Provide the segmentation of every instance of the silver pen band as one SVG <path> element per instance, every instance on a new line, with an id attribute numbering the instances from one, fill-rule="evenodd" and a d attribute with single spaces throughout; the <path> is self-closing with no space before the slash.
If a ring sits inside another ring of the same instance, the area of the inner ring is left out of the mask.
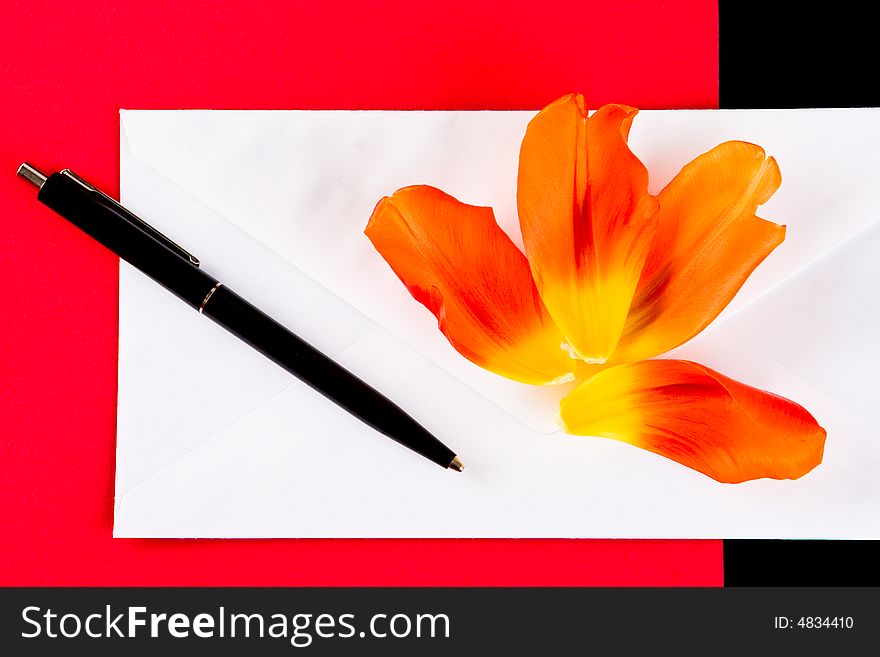
<path id="1" fill-rule="evenodd" d="M 204 309 L 206 305 L 218 288 L 219 289 L 223 284 L 218 282 L 217 284 L 213 286 L 209 292 L 206 295 L 198 309 L 200 314 L 203 314 Z"/>

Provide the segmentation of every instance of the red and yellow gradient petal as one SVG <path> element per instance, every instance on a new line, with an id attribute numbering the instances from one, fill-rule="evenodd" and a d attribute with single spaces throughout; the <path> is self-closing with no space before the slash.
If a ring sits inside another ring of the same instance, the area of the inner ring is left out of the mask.
<path id="1" fill-rule="evenodd" d="M 782 178 L 775 160 L 754 144 L 733 141 L 721 144 L 689 163 L 659 194 L 660 209 L 658 229 L 628 316 L 623 336 L 614 357 L 615 363 L 653 357 L 682 344 L 704 329 L 727 305 L 753 271 L 784 239 L 785 227 L 756 217 L 757 207 L 767 201 L 779 187 Z"/>
<path id="2" fill-rule="evenodd" d="M 559 383 L 573 379 L 576 363 L 563 348 L 564 338 L 542 304 L 524 256 L 497 224 L 490 208 L 467 205 L 433 187 L 414 186 L 401 189 L 378 203 L 365 230 L 366 235 L 415 298 L 434 314 L 441 330 L 455 349 L 477 365 L 511 379 L 530 384 Z"/>
<path id="3" fill-rule="evenodd" d="M 575 354 L 589 363 L 605 363 L 617 345 L 656 229 L 657 200 L 647 194 L 648 172 L 628 148 L 627 139 L 636 110 L 622 105 L 606 105 L 589 117 L 582 96 L 573 94 L 562 98 L 545 108 L 529 123 L 520 151 L 517 198 L 520 223 L 526 252 L 542 300 Z"/>
<path id="4" fill-rule="evenodd" d="M 650 360 L 608 367 L 580 385 L 561 402 L 561 416 L 569 433 L 618 439 L 669 458 L 721 482 L 734 483 L 760 478 L 797 479 L 822 462 L 826 432 L 804 408 L 791 401 L 733 380 L 697 363 L 674 360 Z"/>

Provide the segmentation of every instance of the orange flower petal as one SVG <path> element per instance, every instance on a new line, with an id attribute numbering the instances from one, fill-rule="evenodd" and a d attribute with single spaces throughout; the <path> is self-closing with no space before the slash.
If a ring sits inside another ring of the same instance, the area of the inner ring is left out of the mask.
<path id="1" fill-rule="evenodd" d="M 682 344 L 701 331 L 723 310 L 751 273 L 784 238 L 786 228 L 754 216 L 757 207 L 767 201 L 780 185 L 781 176 L 775 160 L 767 157 L 761 147 L 743 142 L 726 142 L 693 160 L 660 192 L 659 226 L 634 299 L 615 361 L 635 360 L 655 356 Z"/>
<path id="2" fill-rule="evenodd" d="M 526 259 L 496 222 L 491 208 L 467 205 L 431 186 L 413 186 L 401 189 L 378 203 L 365 230 L 366 235 L 416 299 L 436 316 L 441 331 L 461 354 L 478 365 L 509 378 L 532 384 L 557 383 L 572 379 L 576 364 L 562 348 L 564 338 L 544 308 L 533 282 Z"/>
<path id="3" fill-rule="evenodd" d="M 733 483 L 764 477 L 781 479 L 801 477 L 821 463 L 826 433 L 806 410 L 794 402 L 735 381 L 696 363 L 676 360 L 653 360 L 613 366 L 600 372 L 574 390 L 561 403 L 561 415 L 568 432 L 580 435 L 602 436 L 624 441 L 674 460 L 722 482 Z"/>
<path id="4" fill-rule="evenodd" d="M 575 353 L 589 363 L 603 363 L 611 356 L 619 340 L 656 226 L 657 200 L 647 194 L 648 171 L 627 147 L 628 132 L 637 110 L 623 105 L 605 105 L 588 118 L 582 95 L 571 95 L 561 98 L 540 112 L 529 124 L 520 152 L 517 201 L 524 245 L 541 298 Z"/>

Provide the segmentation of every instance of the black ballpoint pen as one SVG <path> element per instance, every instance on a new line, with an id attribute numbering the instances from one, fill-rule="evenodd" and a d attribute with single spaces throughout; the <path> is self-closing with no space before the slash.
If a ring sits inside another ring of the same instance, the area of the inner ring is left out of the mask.
<path id="1" fill-rule="evenodd" d="M 27 162 L 18 168 L 18 175 L 38 187 L 38 200 L 190 305 L 371 427 L 445 468 L 462 471 L 463 465 L 453 452 L 392 401 L 298 337 L 202 270 L 196 258 L 105 194 L 67 169 L 46 176 Z"/>

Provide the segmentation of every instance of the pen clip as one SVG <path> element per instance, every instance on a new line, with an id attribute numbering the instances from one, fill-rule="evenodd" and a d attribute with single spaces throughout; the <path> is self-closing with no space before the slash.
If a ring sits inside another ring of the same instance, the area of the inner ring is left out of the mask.
<path id="1" fill-rule="evenodd" d="M 197 267 L 200 265 L 200 261 L 193 255 L 176 243 L 141 219 L 112 198 L 68 169 L 63 169 L 60 173 L 76 182 L 90 191 L 100 196 L 108 203 L 121 215 L 148 235 Z"/>

